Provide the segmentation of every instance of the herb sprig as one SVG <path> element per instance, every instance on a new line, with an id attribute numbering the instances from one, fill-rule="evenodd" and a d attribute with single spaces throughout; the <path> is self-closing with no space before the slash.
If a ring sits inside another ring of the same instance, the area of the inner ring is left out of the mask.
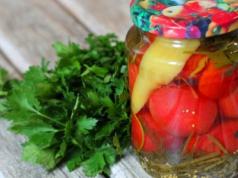
<path id="1" fill-rule="evenodd" d="M 89 35 L 86 41 L 89 47 L 83 50 L 78 44 L 72 43 L 65 45 L 59 42 L 53 45 L 58 57 L 57 63 L 54 69 L 49 69 L 47 62 L 43 61 L 42 66 L 33 66 L 23 75 L 23 79 L 19 81 L 6 81 L 7 73 L 3 70 L 0 71 L 0 97 L 2 97 L 0 104 L 0 113 L 2 117 L 11 121 L 11 130 L 18 134 L 24 135 L 29 139 L 23 146 L 23 159 L 30 162 L 40 164 L 50 171 L 60 164 L 66 162 L 67 166 L 70 171 L 82 166 L 87 176 L 94 176 L 100 173 L 104 173 L 109 174 L 110 166 L 116 162 L 123 154 L 123 150 L 129 146 L 130 140 L 129 134 L 130 130 L 129 123 L 129 98 L 127 86 L 127 72 L 125 48 L 124 43 L 118 41 L 114 34 L 110 34 L 105 36 L 99 36 Z"/>

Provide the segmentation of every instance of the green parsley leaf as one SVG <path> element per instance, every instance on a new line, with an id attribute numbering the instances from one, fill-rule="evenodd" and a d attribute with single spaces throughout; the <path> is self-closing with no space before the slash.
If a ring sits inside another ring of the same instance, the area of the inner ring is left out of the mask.
<path id="1" fill-rule="evenodd" d="M 81 152 L 78 150 L 74 151 L 73 153 L 71 153 L 69 157 L 70 157 L 70 158 L 66 165 L 68 166 L 66 167 L 70 170 L 68 171 L 72 171 L 74 170 L 80 166 L 81 166 L 81 164 L 83 160 Z"/>
<path id="2" fill-rule="evenodd" d="M 26 144 L 25 146 L 24 144 L 23 155 L 23 159 L 27 161 L 32 163 L 36 163 L 40 164 L 46 168 L 47 170 L 51 170 L 55 167 L 57 163 L 55 158 L 55 154 L 54 150 L 49 149 L 45 149 L 43 150 L 36 146 L 37 145 L 31 144 Z"/>
<path id="3" fill-rule="evenodd" d="M 96 119 L 92 118 L 87 118 L 86 116 L 82 116 L 77 122 L 76 127 L 77 125 L 77 131 L 76 129 L 77 135 L 85 135 L 89 133 L 89 131 L 93 129 L 96 125 L 98 121 Z"/>
<path id="4" fill-rule="evenodd" d="M 97 150 L 91 157 L 91 158 L 82 163 L 83 168 L 87 176 L 95 176 L 99 173 L 97 172 L 101 172 L 105 169 L 106 169 L 108 164 L 110 165 L 114 163 L 116 159 L 116 155 L 115 151 L 112 147 L 108 146 L 104 147 L 101 147 L 103 148 Z"/>
<path id="5" fill-rule="evenodd" d="M 28 121 L 14 122 L 12 125 L 11 130 L 15 132 L 16 133 L 23 134 L 29 137 L 30 137 L 38 133 L 43 133 L 48 132 L 55 133 L 58 131 L 50 125 L 37 119 L 34 120 L 30 121 Z M 35 129 L 32 129 L 33 128 Z"/>
<path id="6" fill-rule="evenodd" d="M 60 164 L 66 162 L 69 170 L 72 171 L 81 166 L 87 175 L 93 176 L 99 173 L 109 174 L 110 166 L 114 164 L 122 155 L 123 150 L 127 148 L 130 143 L 129 94 L 127 86 L 127 77 L 126 52 L 124 43 L 119 41 L 114 34 L 110 34 L 102 36 L 89 35 L 86 40 L 89 48 L 83 49 L 78 44 L 74 43 L 65 44 L 58 42 L 53 45 L 58 59 L 54 68 L 48 68 L 49 64 L 46 60 L 42 60 L 42 65 L 30 67 L 28 71 L 23 74 L 23 80 L 14 81 L 8 81 L 6 72 L 0 70 L 0 115 L 12 122 L 11 130 L 18 134 L 21 134 L 27 137 L 27 142 L 24 146 L 23 156 L 24 160 L 42 165 L 49 170 L 56 168 Z M 2 98 L 1 93 L 5 93 Z"/>

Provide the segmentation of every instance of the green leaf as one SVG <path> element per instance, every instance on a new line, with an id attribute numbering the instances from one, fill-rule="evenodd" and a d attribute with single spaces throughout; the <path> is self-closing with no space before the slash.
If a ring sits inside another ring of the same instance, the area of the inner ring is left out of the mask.
<path id="1" fill-rule="evenodd" d="M 89 101 L 92 105 L 96 105 L 96 106 L 100 104 L 100 99 L 97 93 L 97 92 L 91 90 L 87 92 L 87 96 Z"/>
<path id="2" fill-rule="evenodd" d="M 68 171 L 73 171 L 80 166 L 81 166 L 82 160 L 83 162 L 82 154 L 81 152 L 77 150 L 78 151 L 76 151 L 72 154 L 71 154 L 70 158 L 67 162 L 67 164 L 66 164 L 68 169 L 70 170 Z"/>
<path id="3" fill-rule="evenodd" d="M 99 130 L 96 135 L 95 138 L 97 140 L 103 139 L 104 137 L 108 138 L 106 137 L 110 136 L 113 131 L 118 123 L 116 122 L 110 122 L 108 123 Z"/>
<path id="4" fill-rule="evenodd" d="M 89 47 L 83 50 L 78 44 L 74 43 L 64 44 L 60 42 L 53 44 L 58 57 L 55 68 L 49 68 L 49 63 L 42 60 L 42 66 L 30 67 L 28 71 L 23 75 L 23 79 L 18 81 L 7 80 L 5 73 L 0 71 L 0 113 L 2 115 L 12 123 L 12 131 L 28 137 L 28 141 L 24 148 L 23 157 L 27 160 L 41 165 L 49 169 L 53 169 L 62 161 L 67 161 L 67 166 L 71 171 L 84 164 L 84 169 L 88 175 L 95 175 L 102 172 L 109 174 L 110 167 L 115 161 L 115 157 L 121 157 L 119 149 L 123 150 L 128 147 L 130 138 L 129 133 L 129 126 L 130 122 L 129 115 L 129 96 L 127 86 L 127 72 L 125 44 L 119 41 L 114 34 L 110 34 L 102 36 L 89 35 L 86 41 Z"/>
<path id="5" fill-rule="evenodd" d="M 0 118 L 7 112 L 6 101 L 6 99 L 0 99 Z"/>
<path id="6" fill-rule="evenodd" d="M 108 69 L 104 67 L 101 67 L 94 65 L 91 67 L 90 66 L 90 71 L 97 75 L 99 77 L 106 77 L 104 76 L 108 73 Z"/>
<path id="7" fill-rule="evenodd" d="M 90 130 L 94 129 L 94 128 L 96 125 L 98 121 L 96 120 L 98 119 L 92 118 L 88 118 L 85 116 L 82 117 L 78 119 L 80 120 L 78 120 L 76 126 L 77 124 L 76 134 L 79 135 L 84 135 L 88 134 Z"/>
<path id="8" fill-rule="evenodd" d="M 106 97 L 101 98 L 100 102 L 101 104 L 102 105 L 106 107 L 111 108 L 115 105 L 114 104 L 113 102 L 109 96 L 104 96 Z"/>
<path id="9" fill-rule="evenodd" d="M 116 154 L 114 149 L 111 147 L 107 146 L 97 150 L 89 159 L 82 163 L 83 169 L 87 176 L 96 176 L 99 172 L 103 172 L 104 169 L 106 169 L 107 165 L 111 165 L 115 163 L 116 158 Z"/>
<path id="10" fill-rule="evenodd" d="M 123 92 L 125 88 L 125 81 L 123 80 L 117 80 L 115 81 L 116 83 L 116 87 L 117 85 L 116 91 L 116 95 L 121 95 Z"/>
<path id="11" fill-rule="evenodd" d="M 68 146 L 66 141 L 64 140 L 60 145 L 59 151 L 57 153 L 55 157 L 57 159 L 65 158 L 64 157 L 67 151 Z"/>
<path id="12" fill-rule="evenodd" d="M 53 44 L 53 46 L 57 54 L 57 56 L 62 60 L 59 60 L 58 64 L 61 66 L 67 63 L 67 60 L 63 60 L 66 58 L 70 58 L 79 52 L 80 52 L 80 47 L 79 45 L 74 43 L 70 43 L 67 45 L 66 45 L 61 42 L 57 42 Z"/>
<path id="13" fill-rule="evenodd" d="M 33 66 L 35 67 L 30 67 L 28 71 L 24 74 L 24 80 L 33 84 L 36 85 L 39 83 L 37 82 L 41 82 L 45 80 L 46 79 L 45 74 L 41 67 L 37 66 Z"/>
<path id="14" fill-rule="evenodd" d="M 39 148 L 44 149 L 49 147 L 52 146 L 55 136 L 55 133 L 53 132 L 40 132 L 38 133 L 37 133 L 33 135 L 30 137 L 29 138 L 29 142 L 34 144 L 38 146 Z"/>
<path id="15" fill-rule="evenodd" d="M 41 110 L 40 109 L 40 104 L 34 93 L 32 93 L 32 89 L 28 88 L 24 89 L 20 88 L 18 89 L 17 87 L 17 89 L 12 92 L 12 93 L 8 98 L 8 104 L 14 109 L 22 110 L 27 111 Z"/>
<path id="16" fill-rule="evenodd" d="M 71 138 L 72 134 L 73 126 L 72 121 L 67 121 L 64 129 L 64 135 L 65 139 L 69 140 Z"/>
<path id="17" fill-rule="evenodd" d="M 115 146 L 116 150 L 116 152 L 120 155 L 122 155 L 123 150 L 122 150 L 118 136 L 115 135 L 113 138 L 113 145 Z"/>
<path id="18" fill-rule="evenodd" d="M 24 145 L 23 154 L 23 159 L 26 161 L 36 164 L 40 164 L 46 168 L 47 170 L 51 170 L 55 168 L 56 164 L 57 164 L 55 158 L 55 151 L 51 149 L 42 149 L 37 146 L 33 144 L 26 144 Z"/>
<path id="19" fill-rule="evenodd" d="M 11 130 L 15 132 L 16 133 L 23 134 L 29 137 L 30 137 L 38 133 L 50 132 L 55 133 L 58 131 L 58 130 L 54 128 L 50 125 L 37 119 L 34 120 L 18 122 L 14 122 L 11 127 Z"/>
<path id="20" fill-rule="evenodd" d="M 50 125 L 47 124 L 37 119 L 36 120 L 17 122 L 13 123 L 13 124 L 10 129 L 16 133 L 23 134 L 29 138 L 29 142 L 30 142 L 36 145 L 41 148 L 46 148 L 51 146 L 55 137 L 55 135 L 57 132 L 57 130 Z"/>

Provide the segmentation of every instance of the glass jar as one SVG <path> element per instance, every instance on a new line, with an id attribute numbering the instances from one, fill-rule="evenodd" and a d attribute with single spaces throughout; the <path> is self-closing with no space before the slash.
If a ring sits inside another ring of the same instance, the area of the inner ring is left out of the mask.
<path id="1" fill-rule="evenodd" d="M 174 1 L 156 0 L 136 0 L 131 3 L 131 12 L 134 25 L 129 31 L 126 39 L 126 43 L 129 50 L 128 70 L 129 76 L 129 88 L 131 97 L 132 125 L 131 136 L 133 147 L 137 153 L 143 167 L 154 177 L 169 178 L 204 177 L 211 178 L 236 177 L 238 172 L 238 29 L 238 14 L 237 10 L 238 4 L 233 0 L 187 0 Z M 219 17 L 219 24 L 216 22 Z"/>

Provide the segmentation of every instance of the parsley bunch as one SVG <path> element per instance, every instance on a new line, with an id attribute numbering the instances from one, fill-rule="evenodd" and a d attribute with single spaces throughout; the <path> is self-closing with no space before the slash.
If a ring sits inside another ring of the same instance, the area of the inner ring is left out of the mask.
<path id="1" fill-rule="evenodd" d="M 87 176 L 94 176 L 100 173 L 104 173 L 109 174 L 110 166 L 116 162 L 123 154 L 123 150 L 129 146 L 130 140 L 129 134 L 130 130 L 129 117 L 129 98 L 127 86 L 127 72 L 125 48 L 124 43 L 119 42 L 113 33 L 105 36 L 99 36 L 89 35 L 86 41 L 89 47 L 83 50 L 78 44 L 72 43 L 65 45 L 61 43 L 57 43 L 53 45 L 56 51 L 58 58 L 55 68 L 49 69 L 47 62 L 43 61 L 41 66 L 35 66 L 30 68 L 23 76 L 23 80 L 6 81 L 6 72 L 0 70 L 0 98 L 0 112 L 3 117 L 11 121 L 11 130 L 18 134 L 24 135 L 29 139 L 23 146 L 23 159 L 30 162 L 40 164 L 50 171 L 60 164 L 66 162 L 67 166 L 70 171 L 82 166 Z"/>

